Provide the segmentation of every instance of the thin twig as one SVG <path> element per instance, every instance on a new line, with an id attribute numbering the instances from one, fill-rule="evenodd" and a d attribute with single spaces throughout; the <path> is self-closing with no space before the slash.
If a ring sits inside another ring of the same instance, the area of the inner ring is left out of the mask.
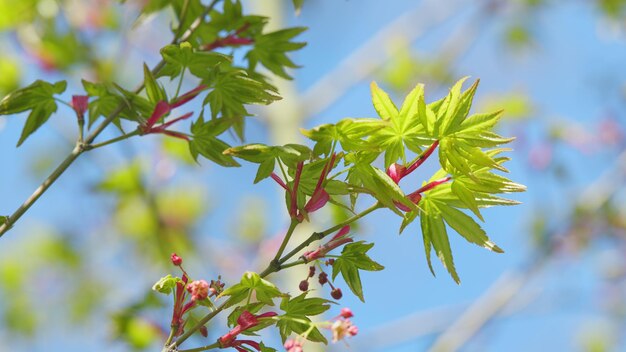
<path id="1" fill-rule="evenodd" d="M 13 226 L 26 212 L 73 163 L 81 154 L 87 150 L 86 146 L 92 143 L 119 115 L 126 106 L 122 103 L 101 123 L 96 128 L 83 142 L 78 142 L 72 151 L 52 172 L 32 194 L 29 198 L 10 215 L 3 218 L 4 222 L 0 226 L 0 238 L 13 227 Z M 202 22 L 204 17 L 212 10 L 219 0 L 214 0 L 205 10 L 201 16 L 194 22 L 182 37 L 175 36 L 171 42 L 174 43 L 185 41 L 192 35 Z M 165 61 L 161 60 L 151 71 L 155 76 L 165 65 Z M 144 86 L 142 82 L 134 91 L 136 95 L 143 90 Z"/>

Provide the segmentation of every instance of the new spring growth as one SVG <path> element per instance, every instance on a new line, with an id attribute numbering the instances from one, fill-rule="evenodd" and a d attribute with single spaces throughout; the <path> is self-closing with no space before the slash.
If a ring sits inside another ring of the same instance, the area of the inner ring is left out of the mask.
<path id="1" fill-rule="evenodd" d="M 308 219 L 308 214 L 318 210 L 328 203 L 330 197 L 324 188 L 324 182 L 335 165 L 336 153 L 333 153 L 321 172 L 314 190 L 310 198 L 304 206 L 302 210 L 298 210 L 297 199 L 297 194 L 304 163 L 300 162 L 297 164 L 293 181 L 293 187 L 291 188 L 275 173 L 271 173 L 271 178 L 281 186 L 289 194 L 289 214 L 292 219 L 296 219 L 301 223 L 304 219 Z"/>
<path id="2" fill-rule="evenodd" d="M 433 181 L 421 187 L 417 190 L 407 195 L 407 198 L 413 202 L 414 204 L 418 204 L 422 197 L 422 193 L 430 190 L 441 184 L 442 184 L 451 180 L 451 176 L 447 176 L 441 179 Z M 395 205 L 400 209 L 404 211 L 411 211 L 411 209 L 404 205 L 396 202 Z"/>
<path id="3" fill-rule="evenodd" d="M 219 38 L 212 42 L 208 44 L 201 46 L 202 50 L 210 51 L 218 48 L 232 46 L 249 45 L 254 43 L 254 40 L 252 38 L 242 37 L 241 33 L 248 29 L 249 25 L 247 22 L 243 26 L 236 30 L 234 34 L 231 34 L 223 38 Z"/>
<path id="4" fill-rule="evenodd" d="M 410 164 L 408 168 L 402 165 L 395 163 L 389 166 L 386 172 L 389 177 L 398 185 L 401 179 L 413 172 L 430 157 L 439 144 L 439 141 L 435 141 L 421 154 Z M 416 204 L 420 202 L 422 197 L 422 193 L 432 189 L 437 186 L 450 180 L 450 176 L 429 183 L 415 191 L 407 195 L 407 199 Z M 407 212 L 412 210 L 410 208 L 403 204 L 396 202 L 393 203 L 400 209 Z"/>
<path id="5" fill-rule="evenodd" d="M 322 258 L 330 251 L 342 245 L 353 241 L 353 239 L 345 236 L 350 232 L 350 227 L 351 226 L 347 225 L 342 228 L 325 244 L 321 246 L 317 249 L 313 251 L 308 251 L 304 253 L 302 257 L 306 263 L 317 259 Z"/>
<path id="6" fill-rule="evenodd" d="M 259 315 L 255 315 L 246 310 L 241 313 L 237 320 L 237 325 L 225 335 L 221 336 L 218 340 L 221 348 L 233 347 L 240 352 L 245 352 L 250 350 L 241 346 L 246 344 L 260 351 L 260 347 L 257 342 L 249 340 L 237 340 L 237 336 L 243 332 L 256 326 L 261 322 L 260 319 L 273 317 L 278 314 L 274 312 L 267 312 Z"/>
<path id="7" fill-rule="evenodd" d="M 340 315 L 334 318 L 334 321 L 330 327 L 333 336 L 332 341 L 335 343 L 348 337 L 354 336 L 358 334 L 358 327 L 353 324 L 349 318 L 351 318 L 354 316 L 352 312 L 349 308 L 342 308 Z"/>
<path id="8" fill-rule="evenodd" d="M 159 101 L 156 105 L 154 110 L 149 119 L 145 123 L 140 126 L 140 131 L 142 135 L 156 133 L 160 133 L 182 139 L 186 140 L 190 139 L 185 134 L 178 132 L 167 130 L 167 128 L 177 122 L 188 118 L 193 115 L 192 111 L 175 119 L 156 126 L 156 124 L 160 121 L 175 108 L 180 106 L 188 102 L 197 96 L 202 91 L 209 87 L 205 85 L 199 85 L 198 87 L 180 96 L 174 101 L 171 103 L 164 101 Z"/>
<path id="9" fill-rule="evenodd" d="M 436 141 L 430 146 L 410 164 L 408 168 L 402 165 L 394 163 L 388 167 L 387 171 L 387 175 L 397 184 L 399 184 L 400 180 L 414 171 L 426 161 L 432 154 L 437 147 L 440 141 Z"/>
<path id="10" fill-rule="evenodd" d="M 71 105 L 75 111 L 79 122 L 84 122 L 84 115 L 88 108 L 88 101 L 89 97 L 85 95 L 73 95 L 72 98 Z"/>

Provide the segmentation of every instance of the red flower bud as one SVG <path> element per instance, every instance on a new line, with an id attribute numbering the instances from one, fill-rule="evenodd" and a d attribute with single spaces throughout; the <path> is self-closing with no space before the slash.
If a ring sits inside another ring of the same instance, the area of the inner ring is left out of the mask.
<path id="1" fill-rule="evenodd" d="M 336 288 L 331 291 L 331 295 L 333 298 L 338 300 L 342 298 L 342 292 L 340 288 Z"/>
<path id="2" fill-rule="evenodd" d="M 316 271 L 314 266 L 310 266 L 309 268 L 309 272 L 308 276 L 309 278 L 314 276 L 315 275 L 315 271 Z"/>
<path id="3" fill-rule="evenodd" d="M 304 292 L 308 290 L 309 286 L 309 284 L 307 280 L 302 280 L 299 285 L 299 289 Z"/>
<path id="4" fill-rule="evenodd" d="M 207 336 L 208 338 L 208 331 L 207 327 L 203 325 L 204 326 L 201 326 L 199 330 L 202 336 L 206 338 Z"/>
<path id="5" fill-rule="evenodd" d="M 182 263 L 183 259 L 176 254 L 177 253 L 172 253 L 170 258 L 173 265 L 178 266 L 180 266 Z"/>
<path id="6" fill-rule="evenodd" d="M 328 282 L 328 278 L 327 277 L 328 275 L 324 272 L 323 272 L 319 274 L 318 279 L 319 283 L 322 285 L 323 285 Z"/>
<path id="7" fill-rule="evenodd" d="M 344 318 L 344 319 L 348 319 L 354 316 L 350 308 L 342 308 L 340 314 L 340 316 Z"/>

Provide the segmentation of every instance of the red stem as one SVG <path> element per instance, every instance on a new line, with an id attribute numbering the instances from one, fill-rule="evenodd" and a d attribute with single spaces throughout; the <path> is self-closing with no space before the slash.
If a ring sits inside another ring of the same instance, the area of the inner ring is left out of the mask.
<path id="1" fill-rule="evenodd" d="M 416 159 L 414 163 L 410 165 L 408 169 L 406 170 L 406 174 L 408 174 L 412 172 L 416 169 L 428 159 L 432 154 L 437 147 L 439 143 L 439 141 L 437 140 L 428 148 Z"/>

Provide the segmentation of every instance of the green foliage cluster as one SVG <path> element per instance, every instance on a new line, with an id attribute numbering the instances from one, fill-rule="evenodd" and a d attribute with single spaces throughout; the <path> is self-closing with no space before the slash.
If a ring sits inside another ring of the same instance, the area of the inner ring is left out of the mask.
<path id="1" fill-rule="evenodd" d="M 222 290 L 212 281 L 213 299 L 206 293 L 190 293 L 197 287 L 207 288 L 207 282 L 191 281 L 184 269 L 182 277 L 166 276 L 154 285 L 153 290 L 174 297 L 174 310 L 170 335 L 165 343 L 165 351 L 173 351 L 191 335 L 204 329 L 206 323 L 223 310 L 233 308 L 228 320 L 233 330 L 205 349 L 233 347 L 243 351 L 243 343 L 265 352 L 273 349 L 253 341 L 233 339 L 238 335 L 255 335 L 257 331 L 275 324 L 284 342 L 293 335 L 315 342 L 328 342 L 312 318 L 330 309 L 332 300 L 309 296 L 309 290 L 295 297 L 268 280 L 268 275 L 293 266 L 308 264 L 322 268 L 322 260 L 332 258 L 332 282 L 340 275 L 352 292 L 364 302 L 360 271 L 379 271 L 385 268 L 366 254 L 375 244 L 355 240 L 348 234 L 350 225 L 376 209 L 386 208 L 400 217 L 400 233 L 419 217 L 427 262 L 432 272 L 431 253 L 432 249 L 453 279 L 459 283 L 447 231 L 451 229 L 470 242 L 495 252 L 503 251 L 488 238 L 478 221 L 484 221 L 480 209 L 493 206 L 518 204 L 498 195 L 524 191 L 524 187 L 501 175 L 509 171 L 503 165 L 508 159 L 502 146 L 512 140 L 493 132 L 503 112 L 470 113 L 478 81 L 463 91 L 464 78 L 458 81 L 441 100 L 425 102 L 423 85 L 417 85 L 398 107 L 376 83 L 371 84 L 371 99 L 378 118 L 350 118 L 302 131 L 311 143 L 274 146 L 255 143 L 231 147 L 221 135 L 230 132 L 243 142 L 249 104 L 269 104 L 281 98 L 266 73 L 290 80 L 289 69 L 298 67 L 287 55 L 306 44 L 294 40 L 305 28 L 291 28 L 266 32 L 267 17 L 244 14 L 240 1 L 226 0 L 218 10 L 216 0 L 205 6 L 200 0 L 152 0 L 146 2 L 142 16 L 170 8 L 176 16 L 177 25 L 172 28 L 174 40 L 160 50 L 162 61 L 152 69 L 143 66 L 143 81 L 138 89 L 130 90 L 112 82 L 81 81 L 86 95 L 75 95 L 68 105 L 75 110 L 79 127 L 76 148 L 46 182 L 46 188 L 82 153 L 136 136 L 158 133 L 184 140 L 193 159 L 204 158 L 224 167 L 240 166 L 238 159 L 259 164 L 254 183 L 270 178 L 285 190 L 285 205 L 292 222 L 274 258 L 262 273 L 246 272 L 240 282 Z M 67 86 L 65 81 L 53 83 L 37 81 L 6 96 L 0 101 L 0 116 L 29 112 L 18 146 L 49 120 Z M 329 202 L 354 215 L 324 231 L 316 232 L 288 253 L 284 253 L 295 228 Z M 121 199 L 132 200 L 145 193 L 138 168 L 130 167 L 101 184 L 100 189 L 120 194 Z M 432 155 L 437 155 L 440 167 L 419 189 L 406 192 L 399 183 Z M 189 133 L 170 130 L 177 122 L 191 117 L 191 112 L 173 119 L 169 116 L 174 108 L 189 109 L 185 104 L 198 96 L 202 96 L 199 112 L 191 121 Z M 15 215 L 0 218 L 0 236 L 26 211 L 19 210 Z M 118 137 L 97 143 L 96 138 L 111 124 L 117 127 Z M 209 310 L 202 319 L 186 313 L 200 305 Z M 184 78 L 192 80 L 197 88 L 181 94 L 180 89 Z M 360 198 L 373 198 L 374 204 L 365 211 L 359 211 Z M 281 314 L 256 313 L 273 307 L 279 299 Z M 330 240 L 309 251 L 304 249 L 336 232 Z M 120 326 L 131 326 L 129 316 L 120 316 Z M 234 61 L 234 51 L 242 54 L 243 64 Z M 332 297 L 339 299 L 342 292 L 333 287 Z M 328 253 L 341 246 L 343 251 L 337 255 Z M 177 80 L 175 92 L 168 87 Z M 293 1 L 297 9 L 303 1 Z M 126 133 L 127 126 L 135 129 Z"/>

